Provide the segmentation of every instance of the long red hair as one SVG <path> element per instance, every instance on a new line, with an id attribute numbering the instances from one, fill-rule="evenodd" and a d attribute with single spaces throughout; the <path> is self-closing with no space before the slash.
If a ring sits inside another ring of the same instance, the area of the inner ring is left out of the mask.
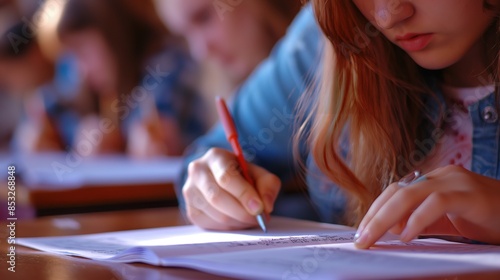
<path id="1" fill-rule="evenodd" d="M 359 11 L 352 1 L 312 0 L 318 22 L 326 38 L 323 61 L 324 67 L 319 85 L 315 90 L 312 104 L 303 105 L 308 108 L 314 108 L 299 128 L 297 141 L 306 134 L 311 154 L 320 170 L 347 193 L 350 199 L 349 220 L 351 224 L 357 224 L 371 204 L 386 186 L 404 176 L 409 170 L 401 165 L 407 166 L 412 152 L 416 149 L 415 141 L 420 136 L 418 126 L 426 117 L 423 97 L 436 98 L 425 80 L 422 69 L 404 52 L 384 37 Z M 500 29 L 497 18 L 497 24 L 494 29 L 495 52 L 494 67 L 489 69 L 498 85 L 498 51 L 498 36 Z M 341 145 L 348 143 L 346 155 Z"/>

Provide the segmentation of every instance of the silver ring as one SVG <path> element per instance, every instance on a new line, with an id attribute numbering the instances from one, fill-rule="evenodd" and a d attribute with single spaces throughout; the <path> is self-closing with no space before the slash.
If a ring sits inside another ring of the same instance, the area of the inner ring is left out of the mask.
<path id="1" fill-rule="evenodd" d="M 398 186 L 402 187 L 406 187 L 416 183 L 421 182 L 427 180 L 427 178 L 424 174 L 423 176 L 421 172 L 422 171 L 416 170 L 400 179 L 399 183 L 398 181 Z"/>

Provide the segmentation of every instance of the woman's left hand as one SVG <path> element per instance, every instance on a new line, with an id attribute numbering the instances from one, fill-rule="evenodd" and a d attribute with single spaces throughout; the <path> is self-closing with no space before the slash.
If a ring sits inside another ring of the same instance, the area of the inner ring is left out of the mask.
<path id="1" fill-rule="evenodd" d="M 419 235 L 451 235 L 460 236 L 474 240 L 494 244 L 500 244 L 500 181 L 471 172 L 462 167 L 454 166 L 446 166 L 426 174 L 426 180 L 402 188 L 396 183 L 391 184 L 374 202 L 360 224 L 355 243 L 358 248 L 367 248 L 371 246 L 388 231 L 397 234 L 401 234 L 401 240 L 406 243 Z"/>

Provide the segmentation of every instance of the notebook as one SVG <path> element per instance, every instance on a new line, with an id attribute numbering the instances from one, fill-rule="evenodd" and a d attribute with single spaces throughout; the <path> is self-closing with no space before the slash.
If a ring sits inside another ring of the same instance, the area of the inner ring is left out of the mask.
<path id="1" fill-rule="evenodd" d="M 397 236 L 387 235 L 370 250 L 357 250 L 353 244 L 354 228 L 278 217 L 273 217 L 268 225 L 269 231 L 265 233 L 257 229 L 226 232 L 206 231 L 194 226 L 185 226 L 137 230 L 73 236 L 29 238 L 18 238 L 18 244 L 56 254 L 84 257 L 98 261 L 132 263 L 139 262 L 157 266 L 190 268 L 222 276 L 245 279 L 370 279 L 435 276 L 481 271 L 500 271 L 500 246 L 463 244 L 436 239 L 418 239 L 408 243 L 398 241 Z"/>

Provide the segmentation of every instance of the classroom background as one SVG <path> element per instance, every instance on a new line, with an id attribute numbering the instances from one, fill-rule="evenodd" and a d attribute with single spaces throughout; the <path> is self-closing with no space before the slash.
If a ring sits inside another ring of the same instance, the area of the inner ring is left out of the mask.
<path id="1" fill-rule="evenodd" d="M 290 231 L 292 225 L 316 242 L 318 236 L 330 245 L 327 233 L 341 234 L 337 241 L 357 240 L 355 228 L 312 222 L 317 221 L 344 222 L 340 214 L 350 205 L 315 164 L 306 172 L 312 162 L 299 142 L 292 155 L 291 134 L 302 115 L 294 109 L 302 95 L 313 94 L 322 70 L 324 36 L 309 0 L 0 0 L 0 223 L 1 279 L 221 279 L 230 270 L 236 270 L 234 255 L 214 271 L 217 258 L 210 254 L 204 256 L 209 265 L 201 270 L 106 262 L 58 255 L 81 249 L 54 237 L 145 229 L 128 233 L 131 248 L 120 247 L 125 242 L 112 234 L 104 243 L 99 236 L 93 241 L 85 237 L 78 245 L 91 254 L 115 252 L 107 244 L 135 262 L 134 252 L 154 257 L 136 246 L 160 245 L 161 241 L 169 240 L 170 229 L 181 239 L 205 242 L 211 234 L 229 238 L 226 232 L 203 226 L 193 226 L 186 214 L 181 188 L 187 172 L 204 175 L 204 169 L 187 168 L 190 161 L 214 146 L 228 148 L 216 109 L 216 96 L 224 97 L 238 123 L 251 127 L 241 128 L 241 145 L 253 148 L 254 158 L 245 155 L 247 160 L 279 176 L 281 184 L 272 211 L 273 219 L 269 219 L 270 232 L 250 227 L 247 232 L 233 231 L 235 236 L 249 234 L 258 246 L 266 247 L 273 243 L 284 245 L 277 237 L 285 237 L 293 247 L 300 243 L 304 250 L 284 251 L 277 255 L 264 250 L 241 252 L 240 264 L 251 273 L 261 273 L 251 263 L 270 268 L 272 273 L 285 267 L 284 279 L 315 279 L 317 275 L 334 277 L 327 268 L 343 275 L 359 275 L 372 279 L 384 279 L 386 275 L 401 279 L 457 279 L 499 279 L 499 247 L 482 244 L 462 244 L 450 251 L 447 244 L 424 239 L 415 244 L 388 239 L 381 245 L 402 247 L 382 265 L 360 255 L 377 255 L 384 246 L 359 251 L 351 243 L 347 254 L 331 260 L 344 269 L 339 271 L 319 253 Z M 55 249 L 51 253 L 32 250 L 20 244 L 27 237 L 49 237 Z M 481 117 L 484 122 L 492 124 L 498 121 L 497 111 L 488 105 Z M 245 173 L 243 165 L 234 164 L 223 171 Z M 186 195 L 196 205 L 207 206 L 205 198 Z M 234 251 L 251 243 L 225 244 Z M 218 191 L 208 184 L 197 184 L 205 187 L 210 196 Z M 223 149 L 211 149 L 217 155 L 226 155 Z M 417 256 L 430 259 L 421 266 Z M 207 214 L 210 208 L 206 207 L 196 213 Z M 288 217 L 311 220 L 295 222 Z M 195 244 L 192 251 L 202 255 Z M 155 231 L 162 227 L 171 227 L 165 231 Z M 13 275 L 7 267 L 18 269 Z M 388 0 L 374 2 L 390 5 Z M 178 257 L 186 257 L 180 248 Z M 279 186 L 275 179 L 269 185 Z M 223 243 L 216 241 L 212 249 Z M 269 200 L 269 193 L 261 198 Z"/>
<path id="2" fill-rule="evenodd" d="M 2 0 L 0 7 L 0 167 L 15 166 L 17 216 L 21 219 L 67 214 L 156 207 L 177 205 L 173 186 L 181 169 L 182 155 L 194 140 L 210 130 L 217 120 L 214 96 L 222 96 L 231 102 L 238 87 L 270 53 L 302 6 L 301 0 L 246 1 L 200 0 L 179 1 L 123 0 Z M 4 206 L 0 212 L 2 218 L 8 215 Z M 4 185 L 8 176 L 6 172 L 1 177 Z"/>

